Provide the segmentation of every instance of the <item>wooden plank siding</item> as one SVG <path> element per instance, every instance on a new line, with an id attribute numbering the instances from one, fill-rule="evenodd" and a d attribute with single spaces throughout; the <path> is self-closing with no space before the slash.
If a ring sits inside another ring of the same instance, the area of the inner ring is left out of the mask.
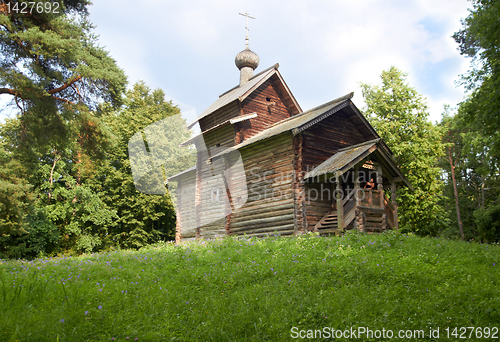
<path id="1" fill-rule="evenodd" d="M 177 203 L 177 207 L 176 240 L 194 238 L 196 237 L 196 224 L 194 207 L 196 190 L 196 169 L 181 176 L 177 180 L 178 184 Z"/>
<path id="2" fill-rule="evenodd" d="M 293 173 L 290 167 L 293 162 L 292 135 L 289 131 L 243 148 L 240 151 L 244 164 L 248 188 L 248 198 L 246 202 L 241 208 L 231 215 L 231 222 L 228 230 L 230 234 L 251 236 L 278 233 L 282 235 L 292 235 L 295 229 L 293 182 Z"/>
<path id="3" fill-rule="evenodd" d="M 304 186 L 304 198 L 306 209 L 307 217 L 307 221 L 309 230 L 312 230 L 316 224 L 320 221 L 322 217 L 326 215 L 332 208 L 332 201 L 333 195 L 332 188 L 332 184 L 328 183 L 305 183 Z"/>
<path id="4" fill-rule="evenodd" d="M 242 122 L 238 125 L 240 137 L 240 141 L 244 141 L 269 127 L 273 124 L 289 117 L 292 115 L 288 110 L 285 104 L 281 99 L 278 88 L 274 83 L 273 78 L 271 78 L 265 82 L 243 101 L 242 106 L 242 115 L 257 113 L 257 117 Z"/>
<path id="5" fill-rule="evenodd" d="M 209 164 L 206 162 L 209 158 L 202 158 L 202 162 L 199 163 L 198 172 L 201 176 L 201 181 L 199 186 L 200 198 L 200 209 L 199 216 L 200 220 L 199 227 L 199 238 L 212 238 L 216 236 L 220 236 L 225 235 L 225 216 L 231 212 L 229 200 L 226 194 L 226 186 L 224 180 L 224 173 L 225 169 L 224 160 L 220 158 Z M 217 152 L 217 148 L 212 154 Z M 214 196 L 214 191 L 218 195 Z"/>
<path id="6" fill-rule="evenodd" d="M 303 136 L 303 161 L 304 171 L 308 172 L 325 161 L 340 149 L 346 147 L 364 142 L 370 139 L 361 133 L 356 126 L 344 111 L 332 115 L 302 132 Z"/>
<path id="7" fill-rule="evenodd" d="M 234 127 L 230 124 L 226 125 L 212 131 L 205 133 L 203 137 L 204 138 L 205 146 L 209 149 L 218 145 L 221 147 L 230 147 L 234 146 L 235 140 L 235 134 Z"/>
<path id="8" fill-rule="evenodd" d="M 203 132 L 228 120 L 232 118 L 240 115 L 239 102 L 240 101 L 236 100 L 215 111 L 209 115 L 199 120 L 200 130 Z"/>

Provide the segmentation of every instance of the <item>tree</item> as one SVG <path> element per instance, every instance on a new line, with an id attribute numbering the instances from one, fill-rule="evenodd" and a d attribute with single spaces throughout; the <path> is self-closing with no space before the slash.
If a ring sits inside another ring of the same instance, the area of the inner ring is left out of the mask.
<path id="1" fill-rule="evenodd" d="M 462 76 L 462 82 L 471 93 L 470 97 L 461 103 L 461 110 L 468 123 L 476 122 L 482 126 L 486 134 L 490 135 L 493 139 L 491 147 L 498 156 L 500 151 L 500 32 L 500 2 L 495 0 L 470 0 L 473 7 L 470 11 L 469 16 L 462 21 L 462 28 L 452 36 L 459 45 L 458 49 L 462 55 L 472 58 L 471 69 L 467 74 Z"/>
<path id="2" fill-rule="evenodd" d="M 361 83 L 361 87 L 366 104 L 365 111 L 370 122 L 394 153 L 396 162 L 415 189 L 415 191 L 405 188 L 399 190 L 401 202 L 401 227 L 405 230 L 413 231 L 423 234 L 436 234 L 445 224 L 446 220 L 444 210 L 438 203 L 442 188 L 442 184 L 439 180 L 440 169 L 436 166 L 438 158 L 444 154 L 444 145 L 441 139 L 443 134 L 441 129 L 429 122 L 427 107 L 423 98 L 417 91 L 406 83 L 406 74 L 394 67 L 382 72 L 381 77 L 382 83 L 379 87 Z"/>
<path id="3" fill-rule="evenodd" d="M 22 177 L 24 172 L 21 165 L 6 151 L 3 142 L 0 145 L 0 257 L 13 257 L 18 258 L 26 254 L 29 250 L 26 239 L 28 234 L 25 219 L 31 208 L 33 197 L 30 193 L 30 184 Z"/>
<path id="4" fill-rule="evenodd" d="M 190 133 L 187 129 L 186 122 L 180 115 L 180 109 L 165 99 L 164 93 L 160 89 L 152 91 L 143 83 L 137 83 L 126 95 L 124 107 L 119 111 L 103 108 L 103 118 L 116 138 L 114 146 L 108 151 L 105 164 L 100 168 L 99 177 L 102 184 L 102 191 L 101 196 L 104 202 L 117 212 L 118 218 L 114 227 L 108 231 L 108 244 L 120 246 L 126 248 L 138 248 L 165 238 L 170 239 L 174 238 L 175 220 L 175 209 L 169 195 L 151 195 L 138 192 L 134 183 L 128 152 L 129 140 L 138 132 L 143 132 L 145 128 L 166 118 L 170 118 L 168 134 L 161 138 L 169 140 L 169 144 L 177 149 L 180 143 L 190 138 Z M 175 160 L 164 165 L 163 169 L 172 175 L 181 171 L 195 163 L 195 155 L 188 149 L 175 156 Z"/>
<path id="5" fill-rule="evenodd" d="M 456 214 L 459 232 L 461 239 L 464 240 L 465 238 L 461 213 L 460 206 L 460 200 L 457 182 L 456 171 L 459 171 L 463 142 L 460 135 L 461 129 L 456 119 L 453 119 L 449 114 L 450 108 L 446 105 L 441 124 L 446 129 L 446 133 L 443 138 L 446 145 L 445 150 L 446 148 L 446 160 L 444 169 L 448 171 L 448 165 L 451 177 L 451 185 L 453 188 L 453 196 L 455 200 L 455 204 Z"/>
<path id="6" fill-rule="evenodd" d="M 444 172 L 445 192 L 444 203 L 454 224 L 444 235 L 451 236 L 457 236 L 456 226 L 462 221 L 464 229 L 459 233 L 466 240 L 495 241 L 493 225 L 488 226 L 488 222 L 495 222 L 494 207 L 499 199 L 498 194 L 499 177 L 498 172 L 499 163 L 497 158 L 490 147 L 492 143 L 492 137 L 486 134 L 481 126 L 476 122 L 469 123 L 464 117 L 463 107 L 459 107 L 458 112 L 452 116 L 448 109 L 444 114 L 440 125 L 447 130 L 443 140 L 447 145 L 446 150 L 447 156 L 442 159 L 440 165 Z M 447 201 L 447 197 L 455 199 L 456 217 L 451 209 L 452 204 Z M 487 219 L 489 214 L 493 215 Z"/>
<path id="7" fill-rule="evenodd" d="M 102 102 L 109 102 L 116 106 L 120 105 L 122 93 L 125 89 L 126 77 L 106 51 L 97 45 L 97 38 L 92 33 L 93 27 L 89 21 L 87 8 L 90 0 L 63 0 L 58 10 L 60 14 L 34 11 L 13 11 L 14 5 L 20 6 L 20 2 L 15 0 L 4 0 L 0 9 L 0 95 L 13 98 L 13 105 L 18 108 L 21 122 L 21 137 L 26 148 L 56 148 L 60 151 L 73 133 L 78 135 L 82 149 L 92 147 L 91 137 L 104 135 L 91 112 Z M 45 5 L 46 0 L 35 0 L 35 8 L 40 3 Z M 24 141 L 29 131 L 34 141 Z M 74 131 L 79 126 L 79 132 Z"/>
<path id="8" fill-rule="evenodd" d="M 20 220 L 25 228 L 23 232 L 27 245 L 34 251 L 42 252 L 59 246 L 63 248 L 90 251 L 99 247 L 109 225 L 113 223 L 113 213 L 97 195 L 98 189 L 92 187 L 89 176 L 95 173 L 98 160 L 103 158 L 111 137 L 96 110 L 104 101 L 115 107 L 120 106 L 126 83 L 126 76 L 104 49 L 98 46 L 97 38 L 92 32 L 93 26 L 88 20 L 88 0 L 65 0 L 57 2 L 59 14 L 47 11 L 47 3 L 54 7 L 56 2 L 37 0 L 33 1 L 34 9 L 43 4 L 44 11 L 20 11 L 22 2 L 14 0 L 3 0 L 0 7 L 0 96 L 12 98 L 11 106 L 18 111 L 18 115 L 0 127 L 0 134 L 5 152 L 13 161 L 9 164 L 9 168 L 16 163 L 22 166 L 23 174 L 19 176 L 30 188 L 29 193 L 34 199 L 31 212 Z"/>

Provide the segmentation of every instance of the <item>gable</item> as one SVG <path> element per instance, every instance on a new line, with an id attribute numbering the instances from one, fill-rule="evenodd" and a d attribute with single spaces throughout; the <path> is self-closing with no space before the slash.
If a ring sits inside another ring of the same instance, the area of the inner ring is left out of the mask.
<path id="1" fill-rule="evenodd" d="M 235 130 L 239 136 L 239 143 L 253 136 L 278 122 L 288 118 L 298 113 L 289 107 L 287 107 L 281 93 L 279 85 L 279 78 L 275 75 L 273 75 L 244 100 L 241 105 L 242 115 L 256 113 L 255 117 L 249 120 L 242 122 L 235 126 Z"/>
<path id="2" fill-rule="evenodd" d="M 313 169 L 329 158 L 338 151 L 346 147 L 362 143 L 379 137 L 372 132 L 361 120 L 353 109 L 354 105 L 350 100 L 348 105 L 331 115 L 325 117 L 321 120 L 303 130 L 302 129 L 304 171 Z"/>
<path id="3" fill-rule="evenodd" d="M 302 110 L 278 71 L 279 64 L 275 64 L 275 65 L 255 75 L 244 85 L 235 87 L 220 96 L 218 100 L 217 100 L 204 111 L 200 115 L 197 119 L 188 125 L 189 129 L 197 122 L 214 115 L 221 111 L 228 111 L 224 108 L 229 105 L 238 106 L 264 83 L 272 78 L 275 85 L 280 91 L 282 100 L 284 104 L 290 112 L 296 114 L 302 112 Z M 203 131 L 212 127 L 211 120 L 203 120 L 208 123 L 204 125 L 205 129 L 202 128 Z M 229 115 L 235 114 L 233 109 Z"/>

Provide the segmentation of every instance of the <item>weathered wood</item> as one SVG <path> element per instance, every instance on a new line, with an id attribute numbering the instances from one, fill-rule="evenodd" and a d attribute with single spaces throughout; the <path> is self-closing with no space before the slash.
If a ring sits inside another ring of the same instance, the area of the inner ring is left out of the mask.
<path id="1" fill-rule="evenodd" d="M 399 229 L 398 214 L 398 205 L 396 195 L 397 197 L 396 190 L 396 184 L 394 180 L 393 181 L 391 184 L 391 196 L 393 208 L 393 213 L 394 217 L 393 217 L 395 228 L 395 229 Z"/>
<path id="2" fill-rule="evenodd" d="M 380 206 L 383 210 L 384 208 L 384 196 L 383 183 L 382 166 L 380 165 L 378 165 L 377 180 L 377 189 L 379 193 L 379 196 Z"/>
<path id="3" fill-rule="evenodd" d="M 244 114 L 248 114 L 254 112 L 258 113 L 257 117 L 240 123 L 239 127 L 240 131 L 238 133 L 243 137 L 243 141 L 253 136 L 267 128 L 273 124 L 289 117 L 292 115 L 278 93 L 277 87 L 273 82 L 273 77 L 264 83 L 243 101 L 242 105 Z"/>
<path id="4" fill-rule="evenodd" d="M 248 188 L 248 201 L 231 216 L 230 232 L 237 235 L 248 234 L 259 234 L 264 229 L 279 229 L 280 226 L 294 223 L 294 200 L 293 175 L 282 175 L 291 171 L 290 167 L 293 163 L 293 156 L 292 135 L 288 133 L 278 135 L 263 142 L 259 142 L 243 148 L 240 151 L 245 168 Z"/>
<path id="5" fill-rule="evenodd" d="M 247 237 L 259 237 L 270 236 L 279 234 L 281 236 L 289 236 L 293 235 L 294 230 L 293 228 L 291 229 L 286 229 L 288 230 L 283 229 L 279 231 L 276 231 L 262 232 L 253 233 L 243 234 Z M 293 223 L 291 226 L 293 227 Z"/>
<path id="6" fill-rule="evenodd" d="M 257 219 L 251 219 L 251 224 L 247 221 L 232 222 L 231 226 L 233 231 L 235 231 L 235 228 L 252 225 L 258 226 L 258 225 L 274 223 L 282 221 L 282 220 L 286 220 L 293 219 L 293 215 L 290 215 L 290 213 L 286 213 L 286 214 L 265 217 Z"/>
<path id="7" fill-rule="evenodd" d="M 255 225 L 247 227 L 241 227 L 235 228 L 232 230 L 234 233 L 238 233 L 238 235 L 249 234 L 259 233 L 266 232 L 271 232 L 275 231 L 279 232 L 281 230 L 287 230 L 291 228 L 293 228 L 294 224 L 293 223 L 293 218 L 289 220 L 284 220 L 281 225 L 275 225 L 271 226 L 267 225 Z"/>
<path id="8" fill-rule="evenodd" d="M 336 177 L 336 205 L 337 209 L 338 227 L 339 230 L 342 231 L 344 227 L 344 220 L 343 222 L 344 217 L 342 199 L 342 186 L 341 181 L 342 183 L 342 179 L 339 174 Z"/>
<path id="9" fill-rule="evenodd" d="M 364 213 L 369 214 L 373 214 L 382 215 L 384 211 L 380 208 L 375 208 L 371 207 L 359 206 L 361 207 L 357 207 Z"/>
<path id="10" fill-rule="evenodd" d="M 199 120 L 200 129 L 203 132 L 228 120 L 239 115 L 240 111 L 238 105 L 239 101 L 236 100 L 225 106 L 217 110 L 211 114 Z"/>
<path id="11" fill-rule="evenodd" d="M 307 229 L 307 215 L 304 214 L 305 210 L 305 201 L 303 189 L 303 183 L 304 185 L 303 176 L 303 161 L 302 157 L 303 155 L 302 151 L 303 147 L 302 134 L 298 134 L 293 137 L 293 154 L 294 152 L 293 161 L 293 182 L 294 206 L 295 228 L 295 235 L 299 232 L 305 233 Z"/>

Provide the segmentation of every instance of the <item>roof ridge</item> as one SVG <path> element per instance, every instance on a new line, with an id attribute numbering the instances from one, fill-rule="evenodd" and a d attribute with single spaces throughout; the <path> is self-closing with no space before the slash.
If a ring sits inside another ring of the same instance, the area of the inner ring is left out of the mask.
<path id="1" fill-rule="evenodd" d="M 336 102 L 339 102 L 352 99 L 353 95 L 354 97 L 354 92 L 350 92 L 350 93 L 328 102 L 320 105 L 308 110 L 307 111 L 302 113 L 303 114 L 313 111 L 332 104 Z"/>
<path id="2" fill-rule="evenodd" d="M 297 118 L 307 114 L 310 112 L 321 109 L 321 108 L 326 107 L 336 102 L 342 102 L 344 101 L 352 98 L 354 94 L 354 92 L 352 92 L 348 94 L 328 102 L 320 105 L 301 113 L 295 115 L 284 119 L 273 124 L 273 125 L 269 126 L 269 128 L 276 126 L 280 124 Z"/>
<path id="3" fill-rule="evenodd" d="M 367 141 L 357 144 L 345 147 L 341 149 L 337 150 L 337 152 L 335 153 L 343 152 L 347 150 L 348 150 L 371 144 L 373 144 L 378 143 L 381 139 L 382 138 L 378 138 L 376 139 L 375 139 Z"/>
<path id="4" fill-rule="evenodd" d="M 249 81 L 263 74 L 264 73 L 273 69 L 275 69 L 277 70 L 279 66 L 279 63 L 276 63 L 270 67 L 252 76 L 248 81 Z M 221 94 L 219 97 L 220 98 L 234 90 L 241 87 L 241 85 L 238 85 Z"/>

